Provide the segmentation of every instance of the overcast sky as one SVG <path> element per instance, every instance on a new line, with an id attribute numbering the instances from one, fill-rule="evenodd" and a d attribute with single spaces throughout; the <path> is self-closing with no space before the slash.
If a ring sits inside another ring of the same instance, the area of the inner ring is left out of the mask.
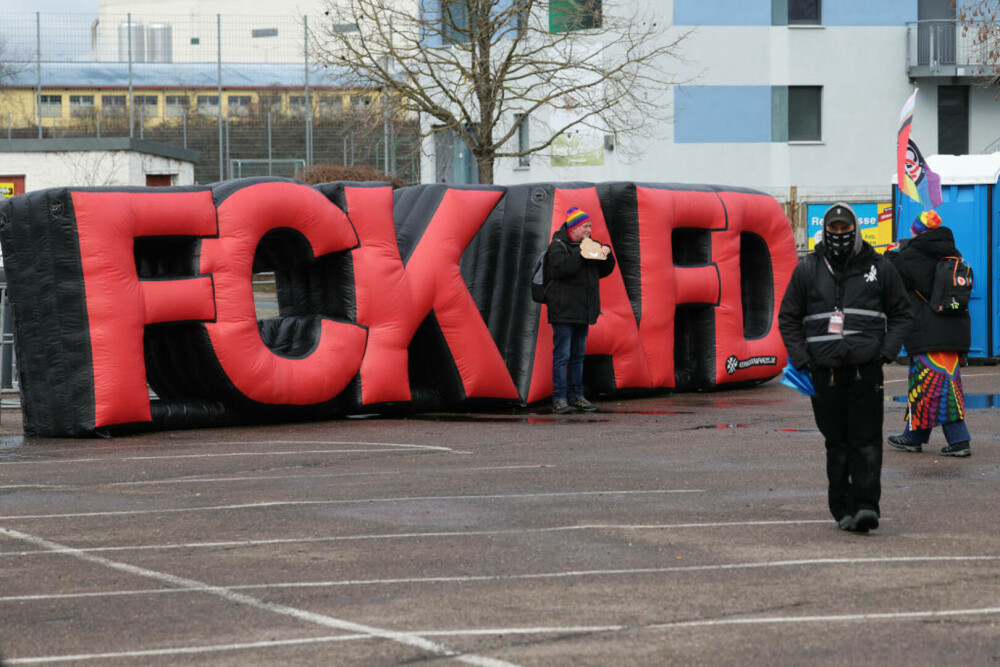
<path id="1" fill-rule="evenodd" d="M 0 0 L 0 34 L 3 39 L 4 56 L 9 59 L 33 58 L 37 50 L 35 12 L 40 13 L 43 60 L 64 60 L 85 58 L 90 49 L 90 25 L 97 16 L 98 0 L 10 0 Z"/>
<path id="2" fill-rule="evenodd" d="M 31 2 L 24 2 L 24 0 L 0 0 L 0 12 L 6 13 L 11 12 L 38 12 L 47 13 L 51 12 L 70 13 L 96 13 L 98 8 L 98 0 L 31 0 Z"/>

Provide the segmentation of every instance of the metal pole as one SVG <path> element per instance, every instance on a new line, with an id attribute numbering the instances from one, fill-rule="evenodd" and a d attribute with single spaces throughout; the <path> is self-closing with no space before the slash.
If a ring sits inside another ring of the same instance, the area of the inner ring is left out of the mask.
<path id="1" fill-rule="evenodd" d="M 139 117 L 140 123 L 139 130 L 140 128 L 140 139 L 144 139 L 144 106 L 139 109 L 140 113 Z"/>
<path id="2" fill-rule="evenodd" d="M 309 73 L 308 50 L 309 46 L 308 37 L 308 17 L 304 15 L 304 82 L 305 104 L 305 158 L 306 166 L 311 166 L 312 162 L 312 146 L 311 107 L 309 89 Z"/>
<path id="3" fill-rule="evenodd" d="M 97 138 L 101 138 L 101 121 L 103 114 L 103 104 L 101 108 L 97 113 L 96 122 Z"/>
<path id="4" fill-rule="evenodd" d="M 218 43 L 217 56 L 217 67 L 218 121 L 219 161 L 219 175 L 220 181 L 225 179 L 224 172 L 223 149 L 223 126 L 222 103 L 222 59 L 221 36 L 221 14 L 217 14 L 217 39 Z"/>
<path id="5" fill-rule="evenodd" d="M 36 57 L 37 79 L 36 104 L 37 108 L 38 136 L 40 140 L 43 136 L 41 96 L 42 84 L 41 61 L 41 47 L 40 24 L 40 12 L 36 12 Z"/>
<path id="6" fill-rule="evenodd" d="M 267 134 L 268 156 L 268 174 L 269 176 L 273 175 L 272 168 L 272 135 L 271 114 L 270 110 L 267 114 Z"/>
<path id="7" fill-rule="evenodd" d="M 230 161 L 230 123 L 228 115 L 225 120 L 225 163 L 228 168 L 228 177 L 232 179 L 232 167 Z"/>
<path id="8" fill-rule="evenodd" d="M 185 109 L 183 117 L 183 146 L 185 149 L 188 147 L 187 136 L 187 131 L 188 113 Z"/>
<path id="9" fill-rule="evenodd" d="M 388 94 L 384 102 L 389 111 L 387 112 L 388 122 L 388 138 L 386 147 L 387 157 L 390 161 L 390 167 L 387 173 L 391 174 L 395 173 L 396 169 L 395 128 L 393 115 L 394 105 L 391 95 Z M 393 37 L 394 37 L 392 16 L 390 16 L 389 23 L 389 37 L 390 53 L 393 53 Z M 394 72 L 394 59 L 388 64 L 390 65 L 387 69 L 390 75 Z"/>
<path id="10" fill-rule="evenodd" d="M 134 138 L 134 110 L 133 89 L 132 66 L 133 61 L 132 44 L 132 28 L 131 13 L 127 13 L 128 52 L 128 94 L 129 116 L 129 137 Z"/>

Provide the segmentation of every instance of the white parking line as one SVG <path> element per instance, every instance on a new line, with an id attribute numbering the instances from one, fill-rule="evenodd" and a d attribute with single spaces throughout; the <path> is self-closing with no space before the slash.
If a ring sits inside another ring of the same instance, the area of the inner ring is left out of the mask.
<path id="1" fill-rule="evenodd" d="M 512 534 L 517 535 L 539 533 L 598 530 L 653 530 L 731 527 L 750 527 L 830 523 L 830 519 L 716 522 L 667 524 L 585 524 L 536 528 L 465 531 L 452 531 L 370 534 L 300 538 L 224 541 L 81 548 L 73 548 L 73 551 L 96 553 L 131 551 L 209 548 L 253 547 L 274 545 L 349 541 L 463 537 Z M 32 555 L 58 555 L 59 551 L 49 550 L 0 552 L 0 557 Z"/>
<path id="2" fill-rule="evenodd" d="M 189 476 L 166 479 L 86 484 L 34 484 L 0 485 L 0 490 L 27 489 L 78 489 L 133 486 L 214 483 L 231 483 L 251 481 L 275 481 L 297 479 L 317 479 L 379 476 L 460 474 L 470 472 L 487 472 L 532 469 L 551 469 L 558 466 L 552 464 L 521 465 L 460 468 L 412 469 L 388 471 L 373 471 L 342 473 L 326 473 L 291 475 L 267 475 L 212 477 Z"/>
<path id="3" fill-rule="evenodd" d="M 511 663 L 472 654 L 462 654 L 448 647 L 428 640 L 415 634 L 384 629 L 336 618 L 326 615 L 268 602 L 219 586 L 210 586 L 198 581 L 107 559 L 102 557 L 70 550 L 71 554 L 80 559 L 118 571 L 159 581 L 178 588 L 193 589 L 220 597 L 226 601 L 335 629 L 365 635 L 370 638 L 381 638 L 421 649 L 437 656 L 449 657 L 464 663 L 485 667 L 509 667 Z M 33 535 L 0 527 L 0 534 L 45 548 L 65 550 L 69 547 Z"/>
<path id="4" fill-rule="evenodd" d="M 352 634 L 280 640 L 171 648 L 86 654 L 80 654 L 7 659 L 4 664 L 10 665 L 19 664 L 40 664 L 73 661 L 98 660 L 147 657 L 161 657 L 175 655 L 186 655 L 230 651 L 260 649 L 364 639 L 371 639 L 370 635 Z"/>
<path id="5" fill-rule="evenodd" d="M 421 501 L 511 499 L 595 496 L 616 496 L 693 493 L 704 493 L 702 489 L 666 489 L 664 490 L 614 490 L 579 492 L 566 492 L 437 496 L 386 498 L 367 498 L 339 500 L 291 501 L 278 501 L 186 508 L 176 508 L 141 510 L 135 510 L 49 514 L 0 516 L 0 520 L 7 521 L 26 519 L 44 519 L 113 516 L 129 516 L 186 513 L 295 506 L 307 506 L 384 503 Z"/>
<path id="6" fill-rule="evenodd" d="M 867 622 L 880 621 L 994 615 L 1000 614 L 1000 607 L 906 611 L 900 612 L 827 615 L 736 618 L 727 617 L 631 626 L 625 625 L 510 627 L 485 628 L 461 630 L 438 630 L 414 631 L 408 634 L 422 637 L 453 638 L 485 636 L 589 634 L 626 631 L 630 632 L 708 627 L 715 628 L 736 625 Z M 78 654 L 7 659 L 6 665 L 32 664 L 124 658 L 157 657 L 267 648 L 344 641 L 369 640 L 372 634 L 345 634 L 341 635 L 258 642 L 183 647 L 108 653 Z M 473 656 L 465 655 L 463 661 L 483 665 L 510 665 L 499 660 L 477 657 L 485 662 L 470 662 Z"/>
<path id="7" fill-rule="evenodd" d="M 1000 376 L 1000 373 L 968 373 L 962 372 L 961 376 L 963 380 L 968 378 L 991 377 Z M 903 378 L 901 379 L 885 380 L 882 384 L 889 384 L 903 382 L 908 382 L 908 378 Z"/>
<path id="8" fill-rule="evenodd" d="M 827 558 L 685 566 L 674 566 L 654 568 L 607 569 L 518 574 L 514 575 L 477 575 L 397 578 L 384 579 L 294 582 L 233 585 L 225 587 L 232 591 L 301 589 L 364 586 L 383 586 L 436 583 L 457 584 L 485 582 L 662 574 L 681 574 L 720 571 L 753 570 L 777 568 L 792 568 L 824 566 L 921 563 L 992 562 L 1000 561 L 1000 556 L 987 555 L 983 556 L 917 556 L 861 558 Z M 86 598 L 105 598 L 179 593 L 210 592 L 215 588 L 204 584 L 201 588 L 187 587 L 180 589 L 146 589 L 57 594 L 43 594 L 0 597 L 0 603 L 56 600 Z M 71 555 L 82 555 L 82 550 Z M 6 530 L 0 527 L 0 534 Z"/>
<path id="9" fill-rule="evenodd" d="M 267 441 L 271 444 L 290 444 L 307 445 L 311 444 L 332 445 L 350 445 L 389 448 L 384 450 L 370 449 L 336 449 L 226 452 L 216 453 L 111 457 L 98 457 L 74 459 L 38 459 L 0 462 L 0 465 L 53 464 L 105 463 L 111 462 L 186 459 L 202 459 L 259 456 L 273 456 L 369 452 L 399 450 L 439 451 L 455 453 L 468 453 L 463 451 L 441 446 L 423 445 L 408 443 L 395 443 L 348 441 L 336 442 L 311 441 Z M 219 442 L 199 443 L 198 446 L 219 446 L 246 443 Z"/>

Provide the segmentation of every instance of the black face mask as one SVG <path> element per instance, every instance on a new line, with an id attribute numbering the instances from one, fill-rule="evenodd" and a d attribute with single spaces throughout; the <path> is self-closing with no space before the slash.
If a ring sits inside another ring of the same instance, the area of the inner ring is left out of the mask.
<path id="1" fill-rule="evenodd" d="M 824 239 L 827 247 L 827 251 L 831 258 L 838 259 L 843 259 L 849 256 L 853 250 L 855 241 L 856 229 L 847 232 L 841 233 L 824 232 Z"/>

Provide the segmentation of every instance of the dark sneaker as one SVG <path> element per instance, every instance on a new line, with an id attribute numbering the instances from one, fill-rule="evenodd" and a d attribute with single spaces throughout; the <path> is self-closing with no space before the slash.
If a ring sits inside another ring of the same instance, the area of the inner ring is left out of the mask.
<path id="1" fill-rule="evenodd" d="M 971 452 L 968 440 L 961 442 L 950 444 L 942 449 L 940 453 L 942 456 L 961 457 L 966 457 L 971 456 Z"/>
<path id="2" fill-rule="evenodd" d="M 854 530 L 860 533 L 866 533 L 879 527 L 879 519 L 878 515 L 874 510 L 868 509 L 862 509 L 857 512 L 853 518 Z"/>
<path id="3" fill-rule="evenodd" d="M 577 409 L 569 405 L 568 401 L 562 400 L 558 400 L 553 402 L 553 413 L 562 414 L 574 413 L 577 412 Z"/>
<path id="4" fill-rule="evenodd" d="M 837 521 L 837 525 L 839 529 L 846 531 L 854 531 L 854 518 L 849 515 L 845 515 Z"/>
<path id="5" fill-rule="evenodd" d="M 894 448 L 902 451 L 911 452 L 922 452 L 922 447 L 921 443 L 901 435 L 892 435 L 888 437 L 889 444 Z"/>
<path id="6" fill-rule="evenodd" d="M 569 405 L 581 411 L 588 412 L 594 412 L 598 411 L 598 407 L 582 396 L 580 397 L 570 398 L 568 402 Z"/>

